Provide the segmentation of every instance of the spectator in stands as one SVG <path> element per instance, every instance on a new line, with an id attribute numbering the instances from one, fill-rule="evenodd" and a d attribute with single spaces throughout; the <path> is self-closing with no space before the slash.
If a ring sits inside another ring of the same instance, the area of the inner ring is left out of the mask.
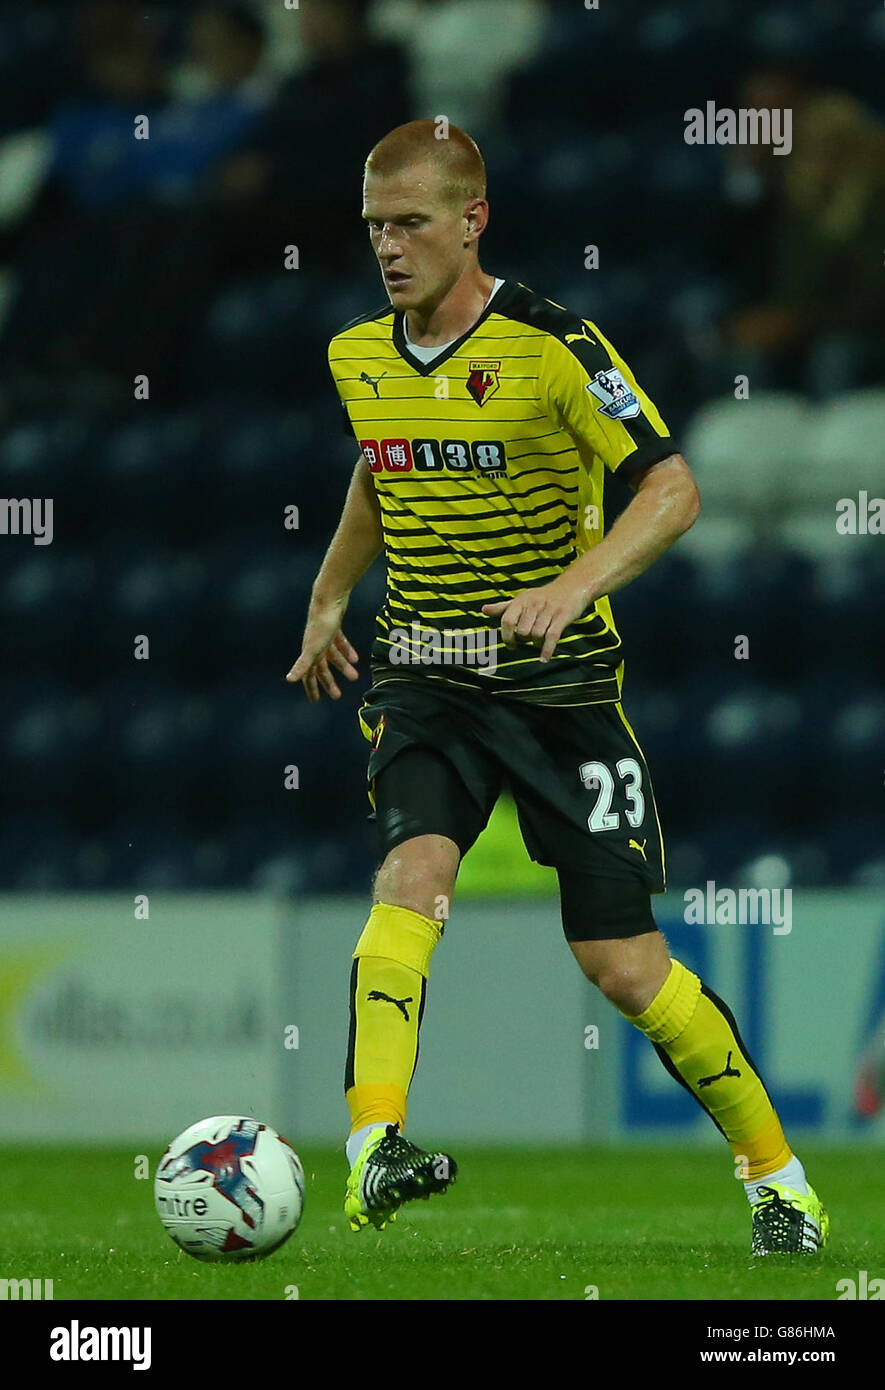
<path id="1" fill-rule="evenodd" d="M 373 33 L 403 43 L 411 68 L 412 105 L 416 116 L 430 118 L 442 114 L 481 140 L 499 121 L 507 79 L 514 69 L 530 62 L 540 48 L 547 24 L 547 6 L 540 0 L 377 0 L 370 26 Z"/>
<path id="2" fill-rule="evenodd" d="M 829 395 L 880 379 L 885 365 L 885 278 L 882 271 L 882 248 L 885 243 L 885 127 L 854 98 L 836 92 L 816 96 L 802 110 L 795 124 L 793 152 L 786 165 L 764 252 L 765 296 L 737 313 L 727 326 L 728 340 L 775 385 L 797 386 L 816 395 Z"/>
<path id="3" fill-rule="evenodd" d="M 302 67 L 282 84 L 275 100 L 253 132 L 248 150 L 226 162 L 217 179 L 212 217 L 218 241 L 224 241 L 228 273 L 282 268 L 284 245 L 295 242 L 308 262 L 319 258 L 339 264 L 342 251 L 364 240 L 360 218 L 359 191 L 366 152 L 386 131 L 410 118 L 407 67 L 398 45 L 373 40 L 365 30 L 371 0 L 312 0 L 301 12 Z"/>
<path id="4" fill-rule="evenodd" d="M 103 0 L 85 10 L 81 38 L 87 78 L 81 98 L 59 109 L 49 125 L 52 151 L 46 183 L 31 217 L 26 257 L 18 264 L 15 302 L 0 343 L 0 360 L 7 365 L 7 392 L 41 390 L 52 397 L 113 402 L 132 395 L 134 375 L 146 374 L 154 386 L 170 387 L 187 330 L 210 296 L 215 266 L 196 210 L 214 165 L 242 144 L 271 97 L 271 87 L 262 67 L 263 29 L 250 7 L 238 4 L 206 3 L 190 18 L 190 34 L 198 91 L 186 99 L 170 101 L 153 28 L 131 7 Z"/>
<path id="5" fill-rule="evenodd" d="M 744 305 L 763 299 L 767 293 L 769 268 L 763 249 L 770 243 L 789 158 L 774 155 L 771 145 L 746 143 L 723 147 L 722 193 L 720 206 L 710 219 L 708 246 L 711 267 L 727 282 Z M 803 109 L 816 90 L 812 75 L 794 63 L 781 60 L 752 67 L 740 78 L 735 103 L 738 108 L 754 110 L 790 110 L 794 124 L 801 119 Z"/>
<path id="6" fill-rule="evenodd" d="M 0 344 L 0 359 L 5 397 L 30 381 L 35 388 L 77 364 L 75 341 L 79 325 L 87 321 L 94 305 L 94 287 L 108 271 L 108 209 L 144 194 L 147 163 L 144 143 L 133 140 L 135 118 L 140 115 L 152 118 L 166 97 L 154 36 L 129 7 L 114 0 L 102 0 L 83 9 L 78 37 L 82 78 L 77 96 L 57 109 L 50 121 L 46 175 L 35 199 L 23 216 L 10 247 L 16 254 L 14 295 Z"/>
<path id="7" fill-rule="evenodd" d="M 85 11 L 81 39 L 85 77 L 78 96 L 54 110 L 49 126 L 52 150 L 49 180 L 54 183 L 62 207 L 86 209 L 107 207 L 142 195 L 149 178 L 147 141 L 134 144 L 134 122 L 140 116 L 153 120 L 166 98 L 165 83 L 153 31 L 132 12 L 114 4 L 101 3 Z"/>
<path id="8" fill-rule="evenodd" d="M 189 28 L 191 58 L 184 93 L 161 110 L 152 127 L 152 180 L 150 190 L 152 197 L 183 201 L 200 194 L 203 181 L 221 161 L 243 147 L 273 95 L 275 83 L 266 60 L 264 30 L 254 11 L 247 4 L 205 3 L 193 15 Z"/>

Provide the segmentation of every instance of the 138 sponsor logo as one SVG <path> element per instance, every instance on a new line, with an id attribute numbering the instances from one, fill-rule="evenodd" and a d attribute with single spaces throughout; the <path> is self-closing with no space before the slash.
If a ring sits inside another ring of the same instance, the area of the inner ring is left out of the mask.
<path id="1" fill-rule="evenodd" d="M 462 439 L 415 439 L 396 438 L 378 440 L 366 439 L 358 442 L 372 472 L 465 473 L 474 472 L 491 477 L 506 476 L 506 456 L 503 443 L 498 440 L 467 441 Z"/>

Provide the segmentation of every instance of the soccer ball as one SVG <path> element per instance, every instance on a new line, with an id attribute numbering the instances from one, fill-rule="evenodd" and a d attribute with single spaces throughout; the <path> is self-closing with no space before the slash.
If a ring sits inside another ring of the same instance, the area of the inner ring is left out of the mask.
<path id="1" fill-rule="evenodd" d="M 166 1231 L 183 1250 L 201 1260 L 234 1262 L 265 1257 L 280 1247 L 298 1227 L 303 1208 L 305 1185 L 302 1165 L 292 1146 L 272 1128 L 250 1117 L 216 1116 L 195 1123 L 174 1139 L 164 1154 L 156 1172 L 154 1190 L 156 1208 Z"/>

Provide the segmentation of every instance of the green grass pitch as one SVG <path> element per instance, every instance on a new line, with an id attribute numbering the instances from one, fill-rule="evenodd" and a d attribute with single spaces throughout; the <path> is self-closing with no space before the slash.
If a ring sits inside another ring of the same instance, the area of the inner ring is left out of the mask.
<path id="1" fill-rule="evenodd" d="M 801 1151 L 810 1177 L 831 1213 L 833 1230 L 826 1252 L 810 1259 L 784 1257 L 754 1262 L 749 1257 L 750 1212 L 727 1153 L 668 1150 L 454 1150 L 460 1165 L 458 1182 L 444 1196 L 407 1206 L 385 1232 L 347 1230 L 342 1208 L 345 1169 L 342 1151 L 303 1149 L 308 1185 L 302 1226 L 285 1246 L 265 1261 L 232 1267 L 199 1263 L 177 1250 L 162 1228 L 153 1208 L 153 1182 L 133 1178 L 135 1154 L 153 1149 L 123 1151 L 0 1148 L 5 1213 L 0 1278 L 53 1278 L 55 1299 L 370 1300 L 584 1300 L 591 1285 L 601 1300 L 834 1300 L 838 1280 L 867 1269 L 870 1278 L 885 1276 L 885 1191 L 879 1154 L 867 1149 Z"/>

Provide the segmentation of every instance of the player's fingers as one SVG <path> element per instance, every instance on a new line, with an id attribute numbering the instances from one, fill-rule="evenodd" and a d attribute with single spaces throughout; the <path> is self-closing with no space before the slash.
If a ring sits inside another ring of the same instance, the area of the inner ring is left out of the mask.
<path id="1" fill-rule="evenodd" d="M 329 648 L 328 652 L 321 655 L 304 650 L 285 677 L 287 683 L 296 683 L 302 680 L 309 669 L 318 661 L 325 659 L 326 655 L 334 659 L 339 668 L 348 675 L 349 679 L 358 679 L 358 672 L 349 663 L 353 660 L 358 660 L 358 655 L 352 645 L 340 634 L 343 641 L 343 648 L 333 646 Z"/>
<path id="2" fill-rule="evenodd" d="M 341 692 L 333 676 L 325 655 L 317 662 L 316 667 L 317 679 L 324 690 L 334 699 L 339 699 L 341 696 Z"/>
<path id="3" fill-rule="evenodd" d="M 521 608 L 510 604 L 501 617 L 501 628 L 502 638 L 506 646 L 512 647 L 517 645 L 516 628 L 521 616 Z"/>
<path id="4" fill-rule="evenodd" d="M 505 611 L 511 600 L 499 601 L 482 605 L 482 611 L 484 615 L 493 617 L 499 615 Z"/>
<path id="5" fill-rule="evenodd" d="M 529 602 L 523 610 L 521 615 L 515 626 L 515 635 L 518 641 L 524 644 L 540 640 L 543 636 L 549 618 L 545 614 L 544 606 Z"/>
<path id="6" fill-rule="evenodd" d="M 304 688 L 308 698 L 311 702 L 315 703 L 320 700 L 320 692 L 317 683 L 315 672 L 312 667 L 305 675 L 303 679 Z"/>
<path id="7" fill-rule="evenodd" d="M 322 644 L 305 642 L 300 655 L 291 669 L 286 678 L 290 683 L 302 680 L 307 673 L 322 656 L 325 649 Z"/>
<path id="8" fill-rule="evenodd" d="M 335 647 L 331 647 L 326 655 L 329 663 L 333 665 L 351 680 L 357 680 L 360 674 L 347 658 L 342 651 Z"/>
<path id="9" fill-rule="evenodd" d="M 528 634 L 531 641 L 540 645 L 543 641 L 549 626 L 552 620 L 552 614 L 548 608 L 544 607 L 537 614 Z"/>
<path id="10" fill-rule="evenodd" d="M 539 657 L 540 661 L 545 662 L 549 661 L 555 650 L 559 639 L 562 634 L 563 625 L 554 621 L 549 625 Z"/>
<path id="11" fill-rule="evenodd" d="M 339 630 L 334 639 L 335 644 L 350 662 L 355 662 L 359 660 L 359 654 L 351 642 L 346 637 L 343 631 Z"/>

